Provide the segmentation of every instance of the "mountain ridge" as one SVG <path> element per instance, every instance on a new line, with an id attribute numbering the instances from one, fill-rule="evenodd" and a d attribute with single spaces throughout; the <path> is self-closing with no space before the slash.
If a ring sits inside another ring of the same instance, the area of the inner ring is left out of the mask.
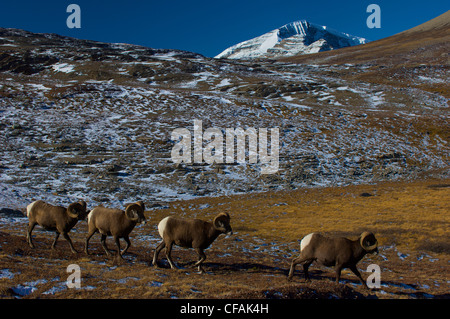
<path id="1" fill-rule="evenodd" d="M 412 28 L 382 39 L 377 40 L 357 47 L 349 47 L 331 51 L 317 53 L 313 55 L 298 55 L 290 57 L 283 57 L 277 60 L 284 63 L 324 65 L 343 65 L 347 64 L 358 65 L 371 65 L 365 72 L 357 75 L 350 72 L 344 76 L 351 80 L 362 81 L 373 83 L 383 83 L 405 89 L 411 85 L 411 79 L 416 79 L 414 85 L 430 92 L 434 92 L 450 98 L 450 90 L 448 84 L 448 73 L 450 69 L 449 53 L 450 49 L 450 10 L 432 19 Z M 442 74 L 441 80 L 430 80 L 429 74 Z"/>
<path id="2" fill-rule="evenodd" d="M 251 39 L 241 42 L 226 49 L 216 56 L 216 58 L 244 59 L 265 58 L 272 58 L 292 56 L 300 54 L 308 54 L 367 43 L 367 39 L 351 35 L 328 27 L 302 20 L 298 20 L 284 25 L 278 28 Z"/>
<path id="3" fill-rule="evenodd" d="M 338 51 L 320 52 L 313 56 L 309 55 L 300 55 L 284 58 L 280 58 L 281 61 L 299 63 L 335 64 L 356 63 L 398 64 L 400 59 L 404 62 L 406 54 L 411 62 L 418 63 L 425 60 L 429 63 L 449 65 L 448 60 L 448 51 L 450 40 L 450 10 L 435 18 L 410 29 L 401 32 L 363 45 L 356 48 L 344 48 Z"/>

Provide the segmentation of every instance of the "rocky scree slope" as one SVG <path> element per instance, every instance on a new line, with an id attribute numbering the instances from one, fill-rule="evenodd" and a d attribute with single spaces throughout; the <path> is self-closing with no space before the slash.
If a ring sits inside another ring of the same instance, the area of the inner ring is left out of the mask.
<path id="1" fill-rule="evenodd" d="M 267 61 L 250 62 L 207 58 L 195 53 L 181 51 L 154 49 L 128 44 L 111 44 L 70 38 L 52 34 L 38 34 L 16 29 L 0 29 L 0 195 L 2 207 L 20 208 L 38 197 L 60 204 L 82 198 L 88 200 L 90 205 L 102 204 L 116 206 L 138 199 L 154 203 L 204 196 L 211 196 L 285 189 L 365 183 L 390 180 L 448 176 L 449 132 L 448 99 L 440 94 L 413 87 L 397 88 L 387 84 L 345 79 L 342 74 L 362 75 L 370 68 L 370 64 L 322 65 Z M 260 164 L 174 164 L 170 158 L 174 142 L 170 135 L 175 128 L 188 128 L 192 133 L 194 119 L 203 120 L 203 128 L 280 128 L 280 170 L 275 174 L 261 175 Z M 429 72 L 429 78 L 441 78 L 439 73 Z"/>

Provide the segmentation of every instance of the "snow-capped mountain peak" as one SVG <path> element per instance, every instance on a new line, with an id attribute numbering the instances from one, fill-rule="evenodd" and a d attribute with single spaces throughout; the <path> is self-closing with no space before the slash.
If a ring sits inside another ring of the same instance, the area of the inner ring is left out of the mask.
<path id="1" fill-rule="evenodd" d="M 354 36 L 323 26 L 309 22 L 305 20 L 300 20 L 285 25 L 255 38 L 240 43 L 228 48 L 215 57 L 218 58 L 243 59 L 262 58 L 275 58 L 285 56 L 290 56 L 303 54 L 307 54 L 336 49 L 344 47 L 367 43 L 369 41 L 360 37 Z"/>

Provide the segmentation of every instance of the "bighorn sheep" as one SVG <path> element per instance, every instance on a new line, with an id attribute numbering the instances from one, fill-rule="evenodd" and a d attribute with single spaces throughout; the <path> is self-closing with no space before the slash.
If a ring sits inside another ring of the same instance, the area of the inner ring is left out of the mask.
<path id="1" fill-rule="evenodd" d="M 367 286 L 356 266 L 357 263 L 368 253 L 378 253 L 378 243 L 373 233 L 369 232 L 363 232 L 357 240 L 351 240 L 342 237 L 336 238 L 331 238 L 323 236 L 317 233 L 312 233 L 306 236 L 301 240 L 300 247 L 300 256 L 292 260 L 288 277 L 289 281 L 292 278 L 295 266 L 302 262 L 306 281 L 309 281 L 308 269 L 313 261 L 317 261 L 325 266 L 329 267 L 334 266 L 336 274 L 336 282 L 339 283 L 342 268 L 348 268 L 356 275 L 367 289 Z"/>
<path id="2" fill-rule="evenodd" d="M 36 224 L 38 224 L 46 230 L 56 231 L 56 236 L 52 245 L 51 248 L 54 249 L 60 234 L 67 240 L 73 253 L 77 253 L 69 236 L 68 233 L 76 224 L 80 220 L 85 219 L 87 214 L 86 209 L 86 203 L 82 201 L 70 204 L 67 208 L 60 206 L 54 206 L 41 200 L 37 200 L 27 206 L 27 216 L 29 220 L 27 235 L 27 241 L 31 248 L 34 248 L 31 234 Z"/>
<path id="3" fill-rule="evenodd" d="M 137 223 L 145 224 L 146 221 L 144 216 L 145 206 L 143 202 L 139 201 L 135 203 L 126 205 L 125 211 L 118 209 L 106 208 L 102 206 L 98 206 L 91 211 L 88 216 L 88 233 L 85 244 L 85 253 L 89 255 L 88 248 L 88 244 L 91 237 L 98 231 L 101 235 L 101 244 L 107 255 L 111 255 L 105 243 L 107 236 L 113 236 L 118 249 L 118 255 L 121 259 L 123 254 L 127 251 L 131 244 L 129 239 L 129 235 Z M 127 244 L 124 250 L 120 252 L 120 238 L 123 238 Z"/>
<path id="4" fill-rule="evenodd" d="M 176 268 L 172 260 L 171 256 L 172 244 L 182 247 L 187 248 L 194 248 L 199 256 L 199 260 L 192 267 L 198 266 L 198 272 L 203 273 L 202 264 L 206 258 L 204 250 L 209 247 L 214 240 L 221 234 L 231 234 L 232 230 L 230 223 L 230 217 L 228 213 L 219 213 L 214 219 L 212 223 L 197 219 L 186 219 L 169 216 L 160 221 L 158 225 L 158 230 L 160 235 L 163 240 L 156 248 L 153 259 L 153 265 L 157 268 L 157 260 L 159 252 L 164 248 L 166 249 L 166 257 L 172 269 Z"/>

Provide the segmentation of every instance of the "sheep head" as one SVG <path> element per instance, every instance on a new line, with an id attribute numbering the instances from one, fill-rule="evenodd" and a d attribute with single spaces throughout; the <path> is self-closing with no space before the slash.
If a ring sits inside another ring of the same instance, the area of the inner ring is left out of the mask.
<path id="1" fill-rule="evenodd" d="M 78 201 L 80 202 L 73 203 L 68 206 L 67 210 L 66 210 L 68 215 L 72 218 L 77 218 L 75 219 L 81 220 L 85 219 L 87 215 L 86 208 L 86 203 L 83 201 Z"/>
<path id="2" fill-rule="evenodd" d="M 371 253 L 377 253 L 378 251 L 378 243 L 373 233 L 369 232 L 363 232 L 360 237 L 360 243 L 362 247 L 366 252 Z"/>
<path id="3" fill-rule="evenodd" d="M 213 223 L 214 227 L 214 228 L 223 233 L 228 234 L 232 234 L 232 229 L 230 225 L 230 215 L 227 213 L 219 213 L 214 219 Z"/>
<path id="4" fill-rule="evenodd" d="M 135 203 L 126 205 L 125 214 L 128 219 L 136 223 L 140 223 L 145 224 L 146 220 L 144 214 L 145 206 L 143 202 L 140 201 Z"/>

